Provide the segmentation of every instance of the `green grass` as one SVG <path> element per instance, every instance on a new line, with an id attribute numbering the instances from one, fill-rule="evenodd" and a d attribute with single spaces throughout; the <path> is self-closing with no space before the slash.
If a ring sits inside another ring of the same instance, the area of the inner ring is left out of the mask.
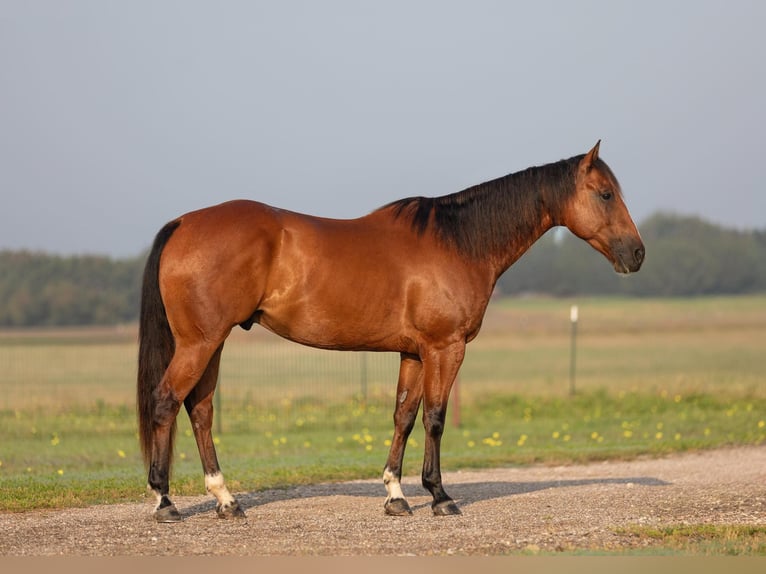
<path id="1" fill-rule="evenodd" d="M 549 462 L 565 463 L 695 450 L 737 444 L 762 444 L 766 438 L 766 398 L 717 399 L 708 395 L 629 394 L 601 392 L 579 394 L 571 398 L 502 395 L 469 404 L 463 408 L 460 427 L 448 426 L 443 443 L 443 470 Z M 0 469 L 0 510 L 19 511 L 35 508 L 72 506 L 142 499 L 145 480 L 131 409 L 106 407 L 63 413 L 7 411 L 0 413 L 0 431 L 5 438 Z M 242 492 L 322 481 L 378 477 L 385 461 L 391 432 L 390 413 L 386 404 L 324 404 L 310 401 L 290 405 L 289 421 L 276 431 L 272 423 L 277 414 L 251 404 L 224 411 L 224 431 L 217 437 L 219 456 L 232 489 Z M 173 489 L 178 494 L 202 494 L 204 490 L 199 460 L 187 418 L 180 416 Z M 405 474 L 420 474 L 423 430 L 416 428 L 407 450 Z"/>
<path id="2" fill-rule="evenodd" d="M 644 554 L 660 554 L 707 556 L 766 556 L 766 527 L 746 525 L 676 525 L 664 527 L 651 527 L 637 526 L 619 530 L 617 533 L 629 539 L 633 545 L 645 547 Z"/>
<path id="3" fill-rule="evenodd" d="M 682 300 L 592 299 L 576 300 L 536 299 L 497 300 L 489 308 L 481 335 L 470 344 L 459 380 L 460 426 L 448 425 L 442 451 L 444 469 L 622 458 L 742 444 L 762 444 L 766 436 L 766 375 L 762 363 L 766 334 L 766 295 Z M 136 351 L 134 327 L 111 330 L 15 331 L 0 334 L 0 511 L 21 511 L 143 499 L 145 475 L 138 449 L 133 403 Z M 278 340 L 262 330 L 233 333 L 224 350 L 220 394 L 218 452 L 228 484 L 235 490 L 246 491 L 320 481 L 380 477 L 391 435 L 397 355 L 341 353 L 314 350 Z M 200 465 L 187 417 L 180 415 L 173 489 L 178 494 L 201 494 L 204 490 Z M 569 397 L 570 306 L 579 304 L 576 395 Z M 422 427 L 416 427 L 405 460 L 405 474 L 418 475 L 422 460 Z M 454 395 L 448 421 L 454 421 L 458 410 Z"/>

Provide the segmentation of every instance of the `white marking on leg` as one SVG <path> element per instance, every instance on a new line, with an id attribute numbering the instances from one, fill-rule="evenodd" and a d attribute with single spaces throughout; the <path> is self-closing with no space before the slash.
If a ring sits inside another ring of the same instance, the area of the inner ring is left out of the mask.
<path id="1" fill-rule="evenodd" d="M 162 495 L 148 484 L 147 485 L 147 490 L 152 492 L 155 496 L 156 500 L 155 511 L 159 510 L 162 499 Z"/>
<path id="2" fill-rule="evenodd" d="M 387 491 L 388 495 L 386 502 L 387 504 L 390 500 L 397 499 L 405 499 L 399 479 L 394 475 L 388 467 L 384 470 L 383 478 Z"/>
<path id="3" fill-rule="evenodd" d="M 229 506 L 235 502 L 234 498 L 230 493 L 224 482 L 224 478 L 222 473 L 218 472 L 211 475 L 205 475 L 205 484 L 207 491 L 216 497 L 221 507 L 225 507 Z"/>

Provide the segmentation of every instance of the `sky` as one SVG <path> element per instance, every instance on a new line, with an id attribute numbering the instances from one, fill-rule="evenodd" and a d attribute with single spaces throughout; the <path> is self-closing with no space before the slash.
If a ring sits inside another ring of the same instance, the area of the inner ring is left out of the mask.
<path id="1" fill-rule="evenodd" d="M 736 229 L 766 229 L 763 141 L 766 128 L 766 3 L 758 0 L 515 1 L 210 1 L 0 0 L 0 249 L 23 249 L 61 254 L 99 254 L 120 258 L 142 254 L 164 222 L 186 212 L 236 198 L 248 198 L 295 211 L 336 218 L 358 217 L 402 196 L 441 196 L 522 169 L 587 152 L 600 138 L 601 154 L 618 177 L 636 223 L 658 212 L 697 216 Z"/>

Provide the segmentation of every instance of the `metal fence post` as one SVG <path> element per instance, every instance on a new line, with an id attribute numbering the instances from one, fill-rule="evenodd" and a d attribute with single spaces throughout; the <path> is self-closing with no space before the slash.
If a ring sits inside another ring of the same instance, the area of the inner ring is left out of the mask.
<path id="1" fill-rule="evenodd" d="M 215 402 L 214 411 L 216 414 L 216 434 L 222 434 L 222 419 L 221 396 L 221 384 L 220 369 L 219 371 L 216 386 L 215 396 L 214 398 Z"/>
<path id="2" fill-rule="evenodd" d="M 576 361 L 576 345 L 578 316 L 578 305 L 572 305 L 570 311 L 571 333 L 570 365 L 569 380 L 569 393 L 571 397 L 575 394 Z"/>
<path id="3" fill-rule="evenodd" d="M 360 369 L 360 374 L 361 396 L 362 405 L 366 407 L 367 403 L 368 396 L 368 361 L 367 352 L 363 351 L 361 352 Z"/>

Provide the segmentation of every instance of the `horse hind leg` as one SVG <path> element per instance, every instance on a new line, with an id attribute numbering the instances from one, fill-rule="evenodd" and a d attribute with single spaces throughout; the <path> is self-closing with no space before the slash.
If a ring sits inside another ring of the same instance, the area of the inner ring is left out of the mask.
<path id="1" fill-rule="evenodd" d="M 214 411 L 213 406 L 213 397 L 217 381 L 223 344 L 213 355 L 199 383 L 190 393 L 184 402 L 192 427 L 199 452 L 205 478 L 206 490 L 217 499 L 216 511 L 219 518 L 244 518 L 245 514 L 237 501 L 231 494 L 225 484 L 224 478 L 219 465 L 212 435 L 212 427 Z"/>
<path id="2" fill-rule="evenodd" d="M 169 497 L 169 486 L 176 427 L 176 418 L 181 403 L 175 399 L 171 388 L 167 383 L 170 377 L 170 365 L 155 392 L 155 404 L 152 424 L 153 425 L 147 489 L 154 493 L 157 500 L 153 516 L 157 522 L 165 523 L 180 522 L 183 518 Z"/>
<path id="3" fill-rule="evenodd" d="M 155 520 L 159 522 L 180 522 L 182 517 L 169 497 L 169 485 L 177 414 L 182 403 L 201 379 L 215 350 L 209 350 L 203 347 L 194 347 L 178 345 L 158 387 L 154 390 L 154 409 L 152 439 L 148 478 L 148 488 L 155 494 L 157 501 L 154 513 Z"/>

